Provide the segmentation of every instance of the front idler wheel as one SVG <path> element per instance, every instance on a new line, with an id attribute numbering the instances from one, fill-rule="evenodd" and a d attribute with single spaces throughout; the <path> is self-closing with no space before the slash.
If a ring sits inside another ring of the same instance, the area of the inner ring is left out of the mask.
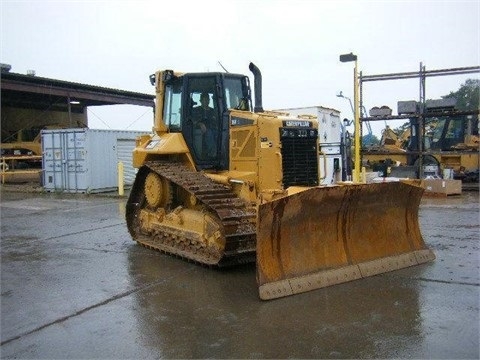
<path id="1" fill-rule="evenodd" d="M 149 207 L 155 209 L 160 208 L 165 208 L 169 203 L 171 198 L 171 194 L 170 187 L 167 181 L 156 173 L 150 172 L 145 179 L 144 188 L 145 198 Z"/>

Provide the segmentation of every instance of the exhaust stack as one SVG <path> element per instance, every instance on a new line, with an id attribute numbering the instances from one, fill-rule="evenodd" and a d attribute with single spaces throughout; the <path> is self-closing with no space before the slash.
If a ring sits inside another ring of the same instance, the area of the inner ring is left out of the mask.
<path id="1" fill-rule="evenodd" d="M 254 84 L 255 100 L 254 111 L 255 113 L 259 112 L 263 112 L 262 99 L 262 78 L 261 73 L 258 67 L 256 66 L 251 62 L 249 66 L 250 71 L 253 73 L 254 77 Z"/>

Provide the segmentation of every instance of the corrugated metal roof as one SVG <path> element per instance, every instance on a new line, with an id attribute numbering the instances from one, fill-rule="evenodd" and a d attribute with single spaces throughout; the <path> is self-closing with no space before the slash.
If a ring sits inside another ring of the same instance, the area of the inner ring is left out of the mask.
<path id="1" fill-rule="evenodd" d="M 69 105 L 72 111 L 83 111 L 83 107 L 94 105 L 112 105 L 125 104 L 154 107 L 154 95 L 116 89 L 54 79 L 2 71 L 1 74 L 1 98 L 2 106 L 8 106 L 24 108 L 47 108 L 66 111 Z M 79 102 L 73 104 L 72 101 Z"/>

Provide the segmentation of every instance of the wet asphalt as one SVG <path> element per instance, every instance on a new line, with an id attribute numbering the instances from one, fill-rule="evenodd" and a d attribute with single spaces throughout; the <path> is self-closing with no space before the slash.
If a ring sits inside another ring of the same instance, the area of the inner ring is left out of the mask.
<path id="1" fill-rule="evenodd" d="M 5 359 L 73 359 L 228 358 L 479 358 L 479 232 L 479 191 L 446 198 L 423 198 L 420 210 L 420 223 L 424 240 L 438 256 L 434 262 L 273 301 L 262 301 L 258 298 L 254 264 L 223 270 L 207 268 L 141 247 L 130 239 L 124 219 L 125 197 L 110 196 L 12 192 L 1 191 L 1 297 L 0 358 Z"/>

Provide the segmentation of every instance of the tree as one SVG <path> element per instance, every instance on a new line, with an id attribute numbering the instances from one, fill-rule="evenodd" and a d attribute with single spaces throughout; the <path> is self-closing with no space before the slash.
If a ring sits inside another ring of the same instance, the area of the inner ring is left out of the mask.
<path id="1" fill-rule="evenodd" d="M 454 92 L 452 91 L 447 95 L 442 96 L 442 98 L 456 98 L 456 109 L 462 111 L 473 111 L 479 109 L 480 95 L 480 79 L 467 79 L 465 83 L 461 85 L 459 89 Z M 398 136 L 410 127 L 410 122 L 406 122 L 400 126 L 396 128 L 392 129 Z M 427 123 L 432 121 L 430 118 Z"/>
<path id="2" fill-rule="evenodd" d="M 455 98 L 457 101 L 456 106 L 458 110 L 463 111 L 470 111 L 479 109 L 480 96 L 480 79 L 467 79 L 465 83 L 461 85 L 459 89 L 455 92 L 451 92 L 447 95 L 441 97 L 444 98 Z"/>
<path id="3" fill-rule="evenodd" d="M 409 121 L 402 124 L 402 125 L 396 128 L 392 129 L 396 134 L 400 136 L 400 135 L 410 127 L 410 123 Z"/>

